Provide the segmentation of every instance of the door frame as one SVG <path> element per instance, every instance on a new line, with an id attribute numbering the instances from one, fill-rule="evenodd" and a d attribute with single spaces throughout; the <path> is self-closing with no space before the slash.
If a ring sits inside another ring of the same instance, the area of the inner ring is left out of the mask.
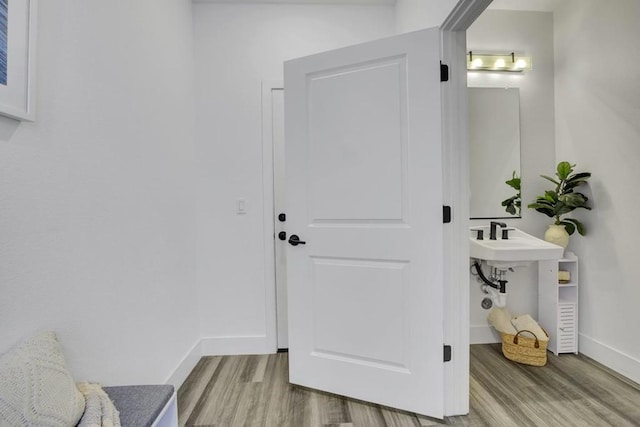
<path id="1" fill-rule="evenodd" d="M 469 226 L 469 196 L 470 192 L 468 148 L 468 114 L 466 52 L 466 31 L 490 4 L 492 0 L 459 0 L 441 26 L 442 54 L 443 62 L 449 65 L 449 83 L 442 86 L 443 126 L 443 203 L 452 207 L 453 221 L 444 231 L 444 334 L 445 343 L 452 346 L 452 361 L 444 364 L 444 410 L 445 416 L 469 414 L 469 383 L 470 307 L 468 270 L 469 256 L 468 230 Z"/>
<path id="2" fill-rule="evenodd" d="M 444 227 L 444 343 L 452 346 L 452 360 L 444 365 L 444 416 L 464 415 L 469 413 L 469 287 L 467 274 L 469 254 L 468 242 L 469 210 L 469 193 L 467 132 L 466 30 L 487 7 L 492 0 L 460 0 L 441 26 L 443 63 L 449 65 L 449 81 L 442 86 L 443 126 L 442 150 L 443 172 L 443 203 L 452 207 L 454 221 Z M 273 352 L 277 352 L 275 257 L 274 241 L 275 237 L 273 203 L 273 158 L 272 109 L 271 96 L 272 90 L 283 89 L 283 81 L 265 80 L 262 84 L 262 131 L 263 193 L 265 267 L 265 302 L 267 346 Z"/>
<path id="3" fill-rule="evenodd" d="M 273 353 L 278 351 L 277 336 L 276 287 L 275 264 L 275 225 L 274 202 L 273 129 L 273 113 L 272 90 L 283 90 L 284 86 L 283 81 L 265 80 L 262 83 L 262 158 L 263 180 L 263 228 L 265 299 L 266 346 L 269 351 Z"/>

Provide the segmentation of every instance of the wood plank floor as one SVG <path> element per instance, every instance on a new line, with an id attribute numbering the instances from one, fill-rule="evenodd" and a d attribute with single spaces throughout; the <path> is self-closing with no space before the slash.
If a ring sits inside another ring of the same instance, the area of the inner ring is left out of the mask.
<path id="1" fill-rule="evenodd" d="M 273 355 L 207 357 L 201 359 L 178 392 L 179 424 L 183 427 L 281 426 L 294 427 L 385 427 L 418 427 L 438 425 L 477 426 L 640 426 L 640 386 L 584 356 L 564 355 L 557 357 L 550 353 L 548 366 L 540 368 L 516 364 L 502 357 L 499 344 L 471 346 L 470 415 L 450 418 L 441 421 L 308 389 L 290 385 L 288 381 L 288 358 L 286 352 Z"/>

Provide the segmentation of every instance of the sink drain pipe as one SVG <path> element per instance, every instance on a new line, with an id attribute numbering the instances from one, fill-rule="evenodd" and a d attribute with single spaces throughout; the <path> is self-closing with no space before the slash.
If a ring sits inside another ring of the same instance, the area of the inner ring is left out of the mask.
<path id="1" fill-rule="evenodd" d="M 478 260 L 474 260 L 472 267 L 475 267 L 475 274 L 472 270 L 472 274 L 477 275 L 486 285 L 493 289 L 486 289 L 486 292 L 490 294 L 493 301 L 496 307 L 506 307 L 506 284 L 509 282 L 506 280 L 502 280 L 502 273 L 504 272 L 499 272 L 498 275 L 499 279 L 494 282 L 488 279 L 483 272 L 481 266 L 480 262 Z"/>

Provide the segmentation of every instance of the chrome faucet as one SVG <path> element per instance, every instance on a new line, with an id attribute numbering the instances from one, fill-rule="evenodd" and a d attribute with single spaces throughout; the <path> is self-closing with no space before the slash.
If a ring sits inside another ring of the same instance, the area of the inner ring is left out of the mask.
<path id="1" fill-rule="evenodd" d="M 501 222 L 491 221 L 490 224 L 490 240 L 496 240 L 497 236 L 497 226 L 499 226 L 506 229 L 507 225 L 505 223 Z"/>

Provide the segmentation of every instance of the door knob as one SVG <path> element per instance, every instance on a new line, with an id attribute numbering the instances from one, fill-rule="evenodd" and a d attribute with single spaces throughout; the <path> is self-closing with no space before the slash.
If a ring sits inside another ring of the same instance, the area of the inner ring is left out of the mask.
<path id="1" fill-rule="evenodd" d="M 306 242 L 305 241 L 301 241 L 297 235 L 293 234 L 294 235 L 291 235 L 288 241 L 292 246 L 296 246 L 300 244 L 306 244 Z"/>

